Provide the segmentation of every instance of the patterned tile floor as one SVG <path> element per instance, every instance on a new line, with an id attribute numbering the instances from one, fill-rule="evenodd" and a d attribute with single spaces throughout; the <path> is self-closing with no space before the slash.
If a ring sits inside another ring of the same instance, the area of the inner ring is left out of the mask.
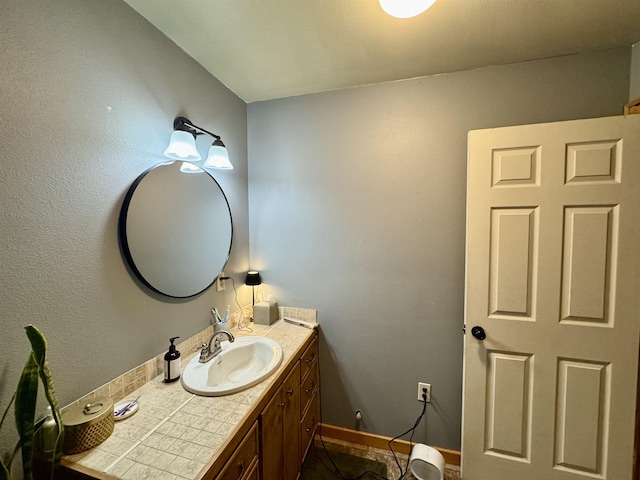
<path id="1" fill-rule="evenodd" d="M 400 472 L 392 454 L 390 451 L 362 445 L 351 444 L 341 440 L 327 438 L 323 437 L 324 443 L 327 449 L 339 451 L 384 463 L 387 467 L 388 480 L 399 480 Z M 460 470 L 458 466 L 450 465 L 446 465 L 444 480 L 460 480 Z M 407 467 L 407 455 L 396 453 L 396 456 L 403 469 Z M 416 480 L 410 472 L 401 478 L 404 480 Z M 317 446 L 322 446 L 321 441 L 317 435 L 314 441 Z"/>

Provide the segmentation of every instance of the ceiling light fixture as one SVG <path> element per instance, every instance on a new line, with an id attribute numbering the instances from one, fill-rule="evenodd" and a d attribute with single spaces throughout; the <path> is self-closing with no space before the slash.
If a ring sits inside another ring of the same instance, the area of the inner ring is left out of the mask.
<path id="1" fill-rule="evenodd" d="M 388 14 L 397 18 L 408 18 L 416 16 L 424 12 L 434 4 L 436 0 L 379 0 L 379 3 L 382 9 Z"/>
<path id="2" fill-rule="evenodd" d="M 230 170 L 233 166 L 229 159 L 228 152 L 220 136 L 210 132 L 194 124 L 185 117 L 176 117 L 174 121 L 174 130 L 171 136 L 169 145 L 163 154 L 167 157 L 178 160 L 195 162 L 202 159 L 196 148 L 195 141 L 197 135 L 206 134 L 211 136 L 215 139 L 209 150 L 207 159 L 204 164 L 205 167 Z"/>

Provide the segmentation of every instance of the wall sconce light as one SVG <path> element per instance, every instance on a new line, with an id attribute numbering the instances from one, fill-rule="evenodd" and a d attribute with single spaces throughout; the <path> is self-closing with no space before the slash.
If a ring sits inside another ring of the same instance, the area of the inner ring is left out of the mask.
<path id="1" fill-rule="evenodd" d="M 262 283 L 260 275 L 258 271 L 249 271 L 246 276 L 245 285 L 252 286 L 253 292 L 252 305 L 255 305 L 255 286 L 259 286 Z"/>
<path id="2" fill-rule="evenodd" d="M 204 166 L 207 167 L 219 169 L 234 169 L 229 159 L 228 152 L 224 144 L 219 137 L 217 138 L 209 149 L 207 160 L 205 161 Z"/>
<path id="3" fill-rule="evenodd" d="M 197 135 L 206 134 L 211 136 L 215 139 L 209 150 L 207 159 L 204 163 L 205 167 L 230 170 L 234 168 L 229 159 L 228 152 L 220 136 L 212 133 L 194 124 L 185 117 L 176 117 L 174 121 L 174 130 L 171 136 L 169 145 L 163 154 L 167 157 L 178 160 L 196 162 L 202 159 L 196 148 L 195 141 Z"/>

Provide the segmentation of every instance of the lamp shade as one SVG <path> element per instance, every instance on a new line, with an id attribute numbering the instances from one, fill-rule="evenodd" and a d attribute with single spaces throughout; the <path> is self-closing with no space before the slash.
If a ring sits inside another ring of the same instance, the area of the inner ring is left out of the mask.
<path id="1" fill-rule="evenodd" d="M 189 132 L 181 130 L 174 130 L 171 136 L 169 145 L 163 154 L 167 157 L 178 160 L 199 161 L 201 157 L 196 148 L 195 143 L 195 138 L 193 134 Z"/>
<path id="2" fill-rule="evenodd" d="M 246 276 L 245 284 L 249 286 L 256 286 L 261 284 L 262 283 L 260 275 L 258 271 L 249 271 Z"/>
<path id="3" fill-rule="evenodd" d="M 183 173 L 204 173 L 204 170 L 198 166 L 190 162 L 186 161 L 184 161 L 181 166 L 180 168 L 180 172 Z"/>
<path id="4" fill-rule="evenodd" d="M 408 18 L 416 16 L 424 12 L 435 3 L 435 0 L 379 0 L 381 8 L 388 14 L 397 18 Z"/>
<path id="5" fill-rule="evenodd" d="M 225 146 L 221 140 L 216 139 L 210 148 L 208 154 L 208 156 L 203 166 L 211 168 L 230 170 L 234 168 L 229 159 L 228 152 Z"/>

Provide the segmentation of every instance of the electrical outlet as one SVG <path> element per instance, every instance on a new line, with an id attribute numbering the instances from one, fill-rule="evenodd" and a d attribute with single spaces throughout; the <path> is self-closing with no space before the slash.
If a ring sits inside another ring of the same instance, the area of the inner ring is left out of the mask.
<path id="1" fill-rule="evenodd" d="M 422 382 L 418 382 L 418 400 L 420 401 L 424 401 L 423 398 L 423 394 L 426 389 L 426 399 L 427 403 L 430 403 L 431 399 L 431 384 L 426 383 Z"/>
<path id="2" fill-rule="evenodd" d="M 216 281 L 216 288 L 217 292 L 221 292 L 225 290 L 225 280 L 224 280 L 221 278 L 225 276 L 224 272 L 221 272 Z"/>

